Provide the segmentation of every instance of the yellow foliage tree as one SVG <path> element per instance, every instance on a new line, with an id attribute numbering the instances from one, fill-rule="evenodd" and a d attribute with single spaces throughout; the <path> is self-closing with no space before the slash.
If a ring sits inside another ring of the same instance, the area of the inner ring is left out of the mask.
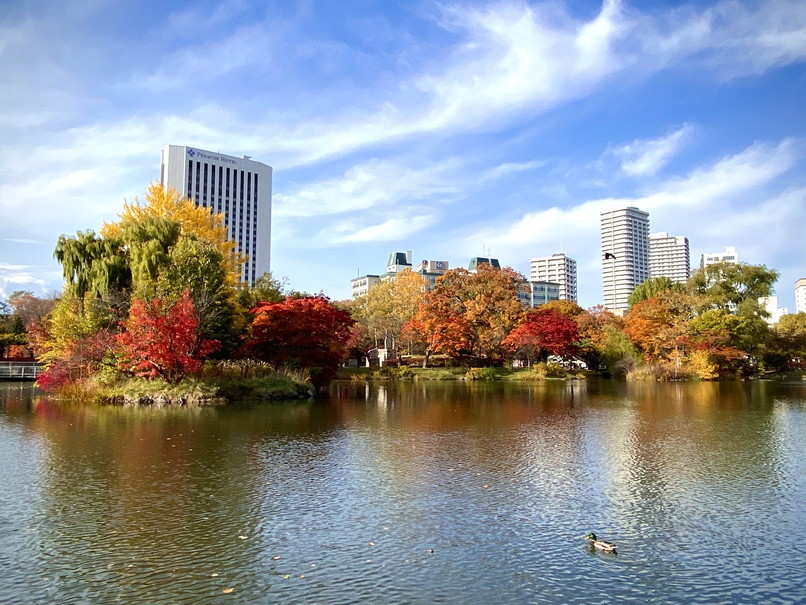
<path id="1" fill-rule="evenodd" d="M 141 224 L 151 218 L 166 219 L 180 223 L 180 237 L 193 237 L 216 247 L 224 260 L 226 275 L 225 279 L 228 286 L 235 287 L 240 281 L 241 267 L 248 257 L 236 250 L 235 242 L 228 238 L 223 214 L 214 214 L 209 209 L 196 206 L 194 202 L 186 198 L 182 198 L 176 190 L 153 182 L 149 187 L 143 205 L 137 199 L 132 203 L 124 202 L 124 207 L 119 216 L 120 221 L 113 223 L 104 223 L 101 233 L 104 238 L 120 238 L 126 229 Z"/>
<path id="2" fill-rule="evenodd" d="M 362 304 L 358 304 L 357 315 L 364 320 L 370 334 L 376 334 L 383 337 L 387 347 L 393 348 L 397 351 L 399 347 L 400 334 L 404 325 L 413 318 L 424 295 L 426 288 L 426 282 L 421 274 L 409 270 L 405 270 L 397 274 L 394 279 L 386 280 L 369 290 Z"/>

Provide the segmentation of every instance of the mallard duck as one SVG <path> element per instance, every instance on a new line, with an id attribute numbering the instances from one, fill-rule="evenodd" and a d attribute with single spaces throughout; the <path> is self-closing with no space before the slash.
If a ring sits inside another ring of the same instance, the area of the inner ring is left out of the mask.
<path id="1" fill-rule="evenodd" d="M 591 547 L 605 552 L 612 553 L 616 553 L 616 546 L 614 543 L 597 539 L 595 533 L 589 533 L 583 538 L 588 541 Z"/>

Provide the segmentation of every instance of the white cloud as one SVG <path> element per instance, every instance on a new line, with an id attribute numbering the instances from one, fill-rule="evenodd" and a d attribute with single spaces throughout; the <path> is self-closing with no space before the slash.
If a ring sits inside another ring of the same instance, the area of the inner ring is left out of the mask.
<path id="1" fill-rule="evenodd" d="M 0 262 L 0 300 L 6 301 L 9 295 L 15 291 L 24 290 L 29 290 L 43 295 L 48 284 L 40 275 L 34 275 L 35 268 L 27 265 L 16 265 Z"/>
<path id="2" fill-rule="evenodd" d="M 386 219 L 383 223 L 366 226 L 357 226 L 352 222 L 339 223 L 328 228 L 322 235 L 333 243 L 339 244 L 346 243 L 399 241 L 430 226 L 434 221 L 434 216 L 430 214 L 423 215 L 408 215 L 404 217 Z"/>
<path id="3" fill-rule="evenodd" d="M 457 188 L 449 174 L 455 165 L 449 161 L 419 169 L 406 166 L 398 162 L 374 159 L 351 167 L 343 176 L 309 184 L 287 193 L 279 193 L 274 196 L 274 211 L 277 216 L 290 216 L 303 217 L 359 211 L 382 206 L 392 208 L 402 203 L 410 205 L 414 202 L 437 197 L 455 195 Z"/>
<path id="4" fill-rule="evenodd" d="M 691 140 L 696 130 L 694 126 L 688 124 L 658 139 L 636 139 L 630 143 L 614 149 L 609 152 L 620 160 L 622 170 L 626 175 L 637 176 L 654 175 Z"/>

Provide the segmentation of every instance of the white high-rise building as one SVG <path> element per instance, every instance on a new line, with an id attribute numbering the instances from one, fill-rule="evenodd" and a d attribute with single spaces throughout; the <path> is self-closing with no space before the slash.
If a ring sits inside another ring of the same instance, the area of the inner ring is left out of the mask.
<path id="1" fill-rule="evenodd" d="M 716 252 L 706 253 L 701 255 L 700 267 L 704 268 L 709 265 L 721 262 L 726 262 L 739 263 L 739 258 L 738 253 L 735 247 L 724 247 L 723 252 Z"/>
<path id="2" fill-rule="evenodd" d="M 559 285 L 559 299 L 577 302 L 577 262 L 563 253 L 558 253 L 547 257 L 532 258 L 530 262 L 530 282 L 549 282 Z"/>
<path id="3" fill-rule="evenodd" d="M 601 213 L 601 239 L 603 266 L 603 290 L 605 307 L 615 313 L 622 313 L 628 308 L 627 299 L 635 288 L 649 278 L 649 214 L 634 207 L 629 207 Z"/>
<path id="4" fill-rule="evenodd" d="M 690 276 L 690 263 L 689 240 L 683 236 L 670 236 L 665 232 L 649 234 L 649 261 L 650 277 L 654 278 L 661 277 L 666 277 L 675 282 L 686 282 Z"/>
<path id="5" fill-rule="evenodd" d="M 806 313 L 806 278 L 800 278 L 795 283 L 795 298 L 796 304 L 795 309 L 796 313 Z"/>
<path id="6" fill-rule="evenodd" d="M 229 239 L 235 242 L 237 250 L 249 258 L 242 268 L 241 280 L 252 285 L 263 273 L 270 272 L 272 173 L 272 167 L 253 160 L 248 156 L 236 157 L 185 146 L 167 145 L 162 152 L 160 183 L 164 186 L 175 189 L 183 196 L 195 201 L 196 205 L 207 208 L 216 213 L 223 213 Z"/>

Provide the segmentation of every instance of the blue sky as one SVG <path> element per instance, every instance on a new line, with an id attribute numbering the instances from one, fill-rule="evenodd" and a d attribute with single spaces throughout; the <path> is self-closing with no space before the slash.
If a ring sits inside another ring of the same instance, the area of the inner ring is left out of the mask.
<path id="1" fill-rule="evenodd" d="M 806 213 L 806 3 L 801 0 L 660 2 L 514 1 L 422 1 L 154 2 L 6 0 L 0 11 L 0 299 L 21 288 L 44 294 L 61 287 L 61 272 L 51 256 L 57 237 L 114 221 L 124 201 L 143 197 L 149 183 L 159 178 L 160 151 L 165 144 L 187 145 L 234 155 L 249 155 L 274 167 L 272 271 L 296 289 L 347 299 L 351 277 L 383 271 L 390 251 L 412 250 L 414 260 L 447 260 L 452 267 L 466 266 L 472 256 L 491 256 L 527 274 L 530 259 L 562 251 L 578 261 L 579 301 L 585 308 L 602 302 L 599 213 L 632 204 L 650 213 L 650 231 L 688 236 L 695 267 L 700 254 L 737 246 L 741 260 L 779 270 L 778 302 L 794 311 L 793 283 L 806 274 L 803 238 Z"/>

